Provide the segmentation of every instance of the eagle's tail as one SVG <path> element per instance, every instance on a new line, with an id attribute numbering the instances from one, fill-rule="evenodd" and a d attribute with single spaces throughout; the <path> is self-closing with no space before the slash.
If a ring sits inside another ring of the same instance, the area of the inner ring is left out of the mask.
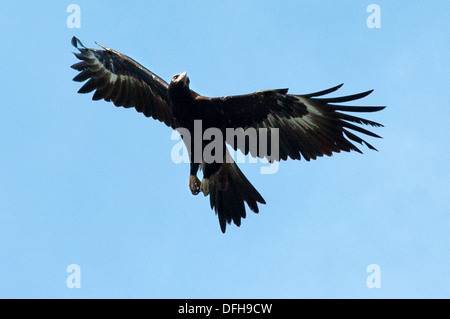
<path id="1" fill-rule="evenodd" d="M 222 164 L 221 168 L 218 173 L 210 177 L 210 200 L 211 208 L 214 209 L 218 216 L 221 229 L 224 234 L 227 222 L 230 225 L 232 220 L 236 226 L 240 226 L 242 218 L 246 217 L 245 201 L 253 212 L 258 213 L 259 209 L 257 203 L 266 204 L 265 200 L 247 179 L 235 163 L 228 161 Z"/>

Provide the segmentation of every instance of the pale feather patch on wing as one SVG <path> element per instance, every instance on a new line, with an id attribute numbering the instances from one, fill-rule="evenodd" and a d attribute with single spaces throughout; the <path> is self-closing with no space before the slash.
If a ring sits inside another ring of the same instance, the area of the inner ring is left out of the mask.
<path id="1" fill-rule="evenodd" d="M 335 111 L 354 112 L 372 112 L 380 110 L 385 107 L 373 107 L 347 106 L 328 104 L 329 101 L 337 103 L 351 101 L 367 96 L 372 90 L 363 93 L 328 99 L 312 98 L 308 95 L 299 95 L 279 94 L 276 99 L 277 108 L 273 108 L 263 121 L 253 126 L 258 129 L 264 128 L 266 129 L 275 128 L 279 129 L 278 147 L 280 160 L 285 160 L 289 157 L 293 159 L 298 159 L 302 157 L 308 161 L 325 155 L 330 156 L 334 153 L 338 153 L 342 151 L 353 151 L 361 152 L 351 141 L 366 145 L 371 149 L 376 149 L 361 138 L 349 132 L 348 129 L 373 137 L 379 136 L 352 123 L 371 125 L 376 127 L 382 125 L 378 123 Z M 272 145 L 273 136 L 268 131 L 267 136 L 258 132 L 258 140 L 266 139 L 268 145 Z M 311 96 L 319 96 L 333 92 L 343 85 L 313 94 Z M 258 157 L 264 157 L 268 159 L 272 151 L 263 152 L 257 151 Z M 253 157 L 257 152 L 250 152 Z M 249 151 L 245 149 L 245 155 Z"/>
<path id="2" fill-rule="evenodd" d="M 319 128 L 319 127 L 315 120 L 315 116 L 323 116 L 322 114 L 314 105 L 310 104 L 308 100 L 303 98 L 299 96 L 293 96 L 300 104 L 306 106 L 306 110 L 307 110 L 306 114 L 300 117 L 283 118 L 279 118 L 278 121 L 290 127 L 300 129 L 304 132 L 308 130 L 314 130 Z M 275 121 L 275 117 L 270 113 L 267 119 L 274 128 L 276 124 Z M 278 100 L 276 103 L 282 107 L 286 106 L 284 100 Z"/>
<path id="3" fill-rule="evenodd" d="M 87 62 L 89 65 L 89 70 L 94 73 L 93 78 L 107 77 L 109 81 L 108 81 L 110 85 L 115 85 L 117 80 L 119 79 L 124 82 L 136 82 L 142 84 L 141 82 L 133 77 L 126 75 L 119 75 L 113 72 L 114 70 L 113 64 L 110 64 L 110 66 L 113 70 L 112 71 L 107 68 L 97 57 L 92 51 L 86 51 L 85 55 L 88 59 Z M 104 87 L 99 87 L 96 89 L 100 89 Z M 87 92 L 79 92 L 82 93 L 89 93 Z M 151 92 L 151 87 L 150 90 Z"/>
<path id="4" fill-rule="evenodd" d="M 99 50 L 86 48 L 79 40 L 74 37 L 71 43 L 81 52 L 73 53 L 81 61 L 71 66 L 80 73 L 73 78 L 74 81 L 81 82 L 88 81 L 79 89 L 78 93 L 88 93 L 95 91 L 92 97 L 93 101 L 103 99 L 109 102 L 113 102 L 115 106 L 121 106 L 127 108 L 134 107 L 138 112 L 142 113 L 147 117 L 151 117 L 164 123 L 168 126 L 175 128 L 177 124 L 172 114 L 167 97 L 167 92 L 168 84 L 163 80 L 127 56 L 108 48 L 101 46 L 104 50 Z"/>

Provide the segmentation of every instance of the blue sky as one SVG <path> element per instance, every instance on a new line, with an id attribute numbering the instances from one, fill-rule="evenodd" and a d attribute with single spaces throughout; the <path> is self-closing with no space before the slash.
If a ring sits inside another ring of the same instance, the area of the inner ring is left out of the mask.
<path id="1" fill-rule="evenodd" d="M 450 298 L 450 229 L 449 171 L 450 29 L 448 1 L 239 1 L 206 1 L 87 1 L 5 2 L 0 11 L 0 39 L 2 46 L 0 129 L 0 298 Z M 380 152 L 338 154 L 311 162 L 299 161 L 282 162 L 276 175 L 260 175 L 258 164 L 240 164 L 242 170 L 267 201 L 258 215 L 249 212 L 241 227 L 228 226 L 226 235 L 220 232 L 218 221 L 204 196 L 193 197 L 188 190 L 188 164 L 174 164 L 170 156 L 173 145 L 170 128 L 134 112 L 76 93 L 80 85 L 71 80 L 77 73 L 69 67 L 76 62 L 69 39 L 74 35 L 91 48 L 95 41 L 127 54 L 166 80 L 176 73 L 188 71 L 193 89 L 207 97 L 249 93 L 258 90 L 289 87 L 292 93 L 310 93 L 345 82 L 340 94 L 352 94 L 375 88 L 375 92 L 361 102 L 365 105 L 388 105 L 384 111 L 368 116 L 386 127 L 373 130 L 384 138 L 370 141 Z M 368 29 L 366 8 L 373 2 L 381 8 L 381 29 Z M 81 8 L 81 28 L 68 28 L 66 7 L 73 2 Z M 68 288 L 66 267 L 74 263 L 80 266 L 81 288 Z M 369 289 L 366 284 L 368 266 L 372 263 L 380 266 L 381 287 Z"/>

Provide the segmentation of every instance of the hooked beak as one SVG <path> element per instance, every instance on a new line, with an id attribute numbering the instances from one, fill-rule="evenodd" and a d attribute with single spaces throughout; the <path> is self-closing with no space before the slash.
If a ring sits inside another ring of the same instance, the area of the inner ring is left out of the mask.
<path id="1" fill-rule="evenodd" d="M 186 87 L 187 86 L 189 85 L 189 79 L 187 75 L 187 72 L 184 72 L 180 74 L 179 81 L 182 81 Z"/>

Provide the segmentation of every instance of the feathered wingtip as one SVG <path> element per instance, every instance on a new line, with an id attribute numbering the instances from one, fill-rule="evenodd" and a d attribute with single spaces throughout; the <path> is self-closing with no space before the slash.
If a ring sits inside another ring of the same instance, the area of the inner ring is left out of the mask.
<path id="1" fill-rule="evenodd" d="M 370 90 L 360 93 L 338 97 L 332 98 L 321 97 L 324 95 L 332 93 L 336 91 L 342 87 L 344 83 L 342 83 L 334 87 L 321 91 L 308 94 L 303 94 L 298 96 L 305 98 L 310 98 L 315 101 L 319 101 L 326 104 L 330 107 L 333 107 L 335 111 L 356 112 L 376 112 L 382 110 L 387 106 L 348 106 L 344 105 L 332 104 L 333 103 L 340 103 L 358 100 L 363 98 L 371 94 L 374 90 Z M 381 126 L 383 125 L 365 120 L 363 121 L 369 122 L 363 124 L 369 124 L 373 126 Z"/>
<path id="2" fill-rule="evenodd" d="M 71 68 L 79 71 L 83 71 L 85 70 L 87 66 L 85 62 L 86 60 L 85 51 L 86 53 L 87 49 L 82 43 L 79 39 L 74 36 L 73 36 L 71 40 L 71 44 L 81 52 L 73 52 L 73 53 L 81 62 L 76 63 L 71 66 Z M 76 81 L 79 81 L 77 80 L 73 79 Z"/>
<path id="3" fill-rule="evenodd" d="M 304 97 L 310 98 L 315 97 L 322 96 L 336 91 L 344 85 L 344 83 L 342 83 L 334 87 L 324 90 L 308 94 L 301 95 Z"/>
<path id="4" fill-rule="evenodd" d="M 79 39 L 74 36 L 73 36 L 71 40 L 71 43 L 75 48 L 80 49 L 80 47 L 82 48 L 86 48 Z"/>

